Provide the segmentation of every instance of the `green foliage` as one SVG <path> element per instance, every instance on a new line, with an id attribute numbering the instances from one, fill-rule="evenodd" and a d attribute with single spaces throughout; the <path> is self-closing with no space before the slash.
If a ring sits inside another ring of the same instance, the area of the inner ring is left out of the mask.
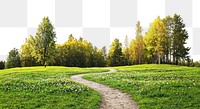
<path id="1" fill-rule="evenodd" d="M 5 62 L 4 61 L 0 61 L 0 69 L 4 69 L 5 67 Z"/>
<path id="2" fill-rule="evenodd" d="M 172 59 L 172 55 L 171 57 L 172 51 L 172 39 L 173 41 L 172 36 L 172 34 L 173 30 L 172 32 L 173 26 L 173 20 L 171 16 L 166 16 L 163 20 L 164 23 L 166 27 L 166 36 L 163 44 L 164 52 L 163 50 L 164 55 L 163 53 L 164 57 L 163 55 L 163 61 L 162 59 L 163 63 L 171 63 Z"/>
<path id="3" fill-rule="evenodd" d="M 20 51 L 20 55 L 21 63 L 22 67 L 27 67 L 31 66 L 42 65 L 36 62 L 38 61 L 34 58 L 33 54 L 34 48 L 32 44 L 33 44 L 34 38 L 35 37 L 31 36 L 25 40 L 25 42 L 21 47 Z"/>
<path id="4" fill-rule="evenodd" d="M 173 59 L 173 63 L 178 64 L 178 61 L 181 59 L 186 59 L 190 49 L 189 47 L 185 47 L 186 41 L 188 38 L 188 34 L 186 30 L 185 29 L 185 24 L 183 22 L 182 17 L 181 19 L 180 15 L 176 15 L 176 13 L 173 18 L 174 24 L 173 24 L 174 26 L 172 34 L 172 51 Z"/>
<path id="5" fill-rule="evenodd" d="M 136 102 L 138 102 L 140 109 L 162 109 L 160 108 L 169 109 L 182 109 L 187 108 L 198 109 L 200 106 L 199 101 L 200 103 L 200 69 L 198 68 L 193 68 L 180 66 L 168 65 L 156 65 L 150 64 L 152 65 L 140 65 L 121 67 L 117 67 L 115 68 L 119 71 L 118 72 L 109 74 L 93 74 L 86 76 L 84 76 L 84 78 L 104 84 L 108 85 L 115 88 L 122 90 L 124 92 L 129 93 Z"/>
<path id="6" fill-rule="evenodd" d="M 26 109 L 35 108 L 54 108 L 77 109 L 98 109 L 101 101 L 101 97 L 99 93 L 95 91 L 90 88 L 80 84 L 74 82 L 69 79 L 70 76 L 75 74 L 92 73 L 98 72 L 107 71 L 107 69 L 92 68 L 79 68 L 57 67 L 46 67 L 48 68 L 40 67 L 26 67 L 22 68 L 17 68 L 2 70 L 0 72 L 0 108 L 10 108 L 14 109 L 19 108 L 28 108 Z"/>
<path id="7" fill-rule="evenodd" d="M 188 60 L 189 56 L 188 56 L 190 48 L 189 47 L 185 47 L 186 41 L 188 38 L 188 34 L 186 30 L 185 29 L 185 24 L 183 22 L 182 18 L 178 15 L 175 14 L 173 17 L 167 16 L 167 17 L 163 19 L 163 21 L 165 24 L 167 28 L 165 43 L 163 43 L 164 49 L 165 47 L 164 52 L 165 56 L 163 60 L 164 60 L 165 63 L 169 63 L 178 64 L 180 60 L 181 61 L 184 60 L 182 61 Z"/>
<path id="8" fill-rule="evenodd" d="M 177 64 L 181 61 L 186 61 L 190 60 L 188 55 L 189 53 L 190 48 L 185 46 L 186 45 L 186 41 L 188 38 L 188 34 L 186 30 L 185 29 L 185 25 L 183 22 L 182 18 L 178 15 L 175 14 L 173 17 L 169 16 L 167 16 L 163 19 L 158 18 L 154 20 L 154 21 L 150 26 L 143 39 L 142 34 L 142 29 L 140 25 L 140 22 L 137 23 L 136 28 L 136 38 L 132 40 L 131 40 L 129 48 L 127 48 L 129 52 L 130 56 L 129 60 L 131 64 L 150 63 L 158 63 L 158 64 L 162 63 Z M 127 54 L 124 51 L 125 55 Z M 189 62 L 186 63 L 189 64 Z"/>
<path id="9" fill-rule="evenodd" d="M 55 42 L 56 34 L 54 30 L 54 28 L 50 21 L 48 17 L 44 17 L 42 20 L 41 24 L 38 27 L 38 29 L 36 35 L 33 39 L 33 51 L 32 53 L 33 57 L 37 59 L 37 63 L 38 62 L 46 66 L 48 64 L 49 64 L 53 63 L 54 59 L 55 47 Z"/>
<path id="10" fill-rule="evenodd" d="M 49 56 L 52 58 L 48 58 L 48 64 L 51 65 L 61 66 L 80 67 L 91 67 L 91 66 L 95 67 L 100 66 L 102 67 L 106 65 L 106 50 L 104 46 L 101 50 L 100 50 L 95 47 L 92 46 L 92 44 L 82 38 L 81 38 L 78 40 L 71 35 L 73 34 L 71 34 L 68 39 L 65 43 L 61 45 L 59 44 L 56 45 L 54 49 L 54 46 L 51 51 L 54 51 L 53 55 Z M 44 56 L 42 55 L 41 54 L 43 49 L 41 49 L 39 50 L 38 46 L 39 44 L 40 46 L 37 35 L 36 37 L 30 36 L 26 41 L 21 47 L 20 51 L 20 55 L 22 63 L 22 66 L 31 66 L 42 65 L 42 63 L 38 56 Z"/>
<path id="11" fill-rule="evenodd" d="M 92 61 L 91 65 L 95 67 L 104 67 L 106 64 L 106 58 L 104 57 L 107 57 L 103 55 L 106 54 L 104 52 L 106 51 L 104 46 L 101 50 L 96 49 L 98 48 L 96 47 L 93 48 L 93 49 L 91 61 Z"/>
<path id="12" fill-rule="evenodd" d="M 100 50 L 97 49 L 97 47 L 93 47 L 92 44 L 82 38 L 81 37 L 78 41 L 76 38 L 74 38 L 72 34 L 71 34 L 68 39 L 65 43 L 61 45 L 57 45 L 56 47 L 57 51 L 56 61 L 56 65 L 61 65 L 75 67 L 89 67 L 94 66 L 92 67 L 101 66 L 105 66 L 105 58 L 104 49 Z"/>
<path id="13" fill-rule="evenodd" d="M 119 41 L 119 39 L 114 39 L 114 40 L 111 45 L 110 48 L 108 55 L 108 65 L 111 66 L 118 66 L 123 65 L 123 58 L 122 49 L 122 45 Z"/>
<path id="14" fill-rule="evenodd" d="M 21 61 L 22 66 L 26 66 L 47 65 L 65 66 L 76 67 L 95 67 L 100 66 L 102 67 L 106 65 L 106 50 L 104 46 L 102 49 L 98 49 L 95 47 L 93 47 L 91 43 L 87 41 L 82 38 L 78 39 L 74 38 L 72 34 L 69 36 L 68 41 L 67 41 L 63 44 L 55 44 L 55 40 L 56 36 L 53 25 L 51 23 L 48 17 L 44 17 L 41 23 L 38 27 L 38 32 L 37 30 L 36 36 L 31 36 L 27 38 L 25 43 L 21 46 L 20 53 Z"/>
<path id="15" fill-rule="evenodd" d="M 174 17 L 166 16 L 163 20 L 159 17 L 155 19 L 144 36 L 144 38 L 142 34 L 142 28 L 139 21 L 136 25 L 136 35 L 135 39 L 131 40 L 129 46 L 128 36 L 125 37 L 125 46 L 122 51 L 122 45 L 117 38 L 114 40 L 110 47 L 108 55 L 106 53 L 106 48 L 99 49 L 94 46 L 88 41 L 81 38 L 77 39 L 71 34 L 68 39 L 64 44 L 55 44 L 55 40 L 56 36 L 53 25 L 51 23 L 48 17 L 44 17 L 41 23 L 38 27 L 38 30 L 36 36 L 30 36 L 22 46 L 21 45 L 20 54 L 21 62 L 22 66 L 51 65 L 61 66 L 82 67 L 92 67 L 100 66 L 102 67 L 107 65 L 110 66 L 131 65 L 135 64 L 154 63 L 170 63 L 177 64 L 180 62 L 188 61 L 187 64 L 189 64 L 189 56 L 188 56 L 190 48 L 185 47 L 188 37 L 188 33 L 185 29 L 185 25 L 181 17 L 175 14 Z"/>
<path id="16" fill-rule="evenodd" d="M 19 54 L 18 49 L 15 48 L 10 51 L 8 56 L 7 59 L 5 66 L 6 68 L 10 68 L 19 67 L 21 66 L 21 63 Z"/>

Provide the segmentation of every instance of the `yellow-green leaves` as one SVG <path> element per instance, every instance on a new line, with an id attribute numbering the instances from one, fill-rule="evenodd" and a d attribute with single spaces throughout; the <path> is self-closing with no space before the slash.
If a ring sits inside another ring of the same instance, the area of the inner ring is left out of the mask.
<path id="1" fill-rule="evenodd" d="M 148 57 L 150 58 L 154 57 L 154 60 L 155 58 L 158 62 L 159 63 L 160 63 L 160 59 L 163 54 L 163 47 L 162 45 L 164 42 L 166 34 L 166 28 L 164 23 L 160 18 L 159 16 L 157 19 L 156 18 L 152 24 L 151 24 L 149 29 L 147 33 L 146 32 L 145 42 L 147 49 L 148 53 Z"/>

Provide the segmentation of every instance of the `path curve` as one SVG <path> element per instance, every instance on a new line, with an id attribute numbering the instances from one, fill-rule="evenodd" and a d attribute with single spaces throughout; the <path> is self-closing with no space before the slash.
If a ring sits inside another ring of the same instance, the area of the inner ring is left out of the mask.
<path id="1" fill-rule="evenodd" d="M 90 74 L 78 74 L 80 75 L 75 75 L 70 77 L 71 79 L 72 80 L 79 83 L 86 85 L 92 88 L 100 93 L 101 93 L 102 97 L 102 102 L 99 109 L 138 109 L 138 107 L 137 103 L 132 100 L 131 99 L 127 94 L 122 92 L 117 89 L 111 88 L 108 86 L 104 85 L 94 82 L 81 78 L 83 77 L 81 76 L 88 75 Z M 105 73 L 112 73 L 116 72 L 116 71 L 112 69 L 111 68 L 109 72 L 102 72 Z M 100 73 L 94 73 L 97 74 L 102 74 Z"/>

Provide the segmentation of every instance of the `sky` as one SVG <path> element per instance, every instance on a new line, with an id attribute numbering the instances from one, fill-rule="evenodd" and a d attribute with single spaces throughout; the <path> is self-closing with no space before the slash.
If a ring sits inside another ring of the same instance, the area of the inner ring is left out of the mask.
<path id="1" fill-rule="evenodd" d="M 167 15 L 172 15 L 175 13 L 181 14 L 186 24 L 186 30 L 188 31 L 189 37 L 187 46 L 192 47 L 190 51 L 190 56 L 196 60 L 200 60 L 200 49 L 198 52 L 198 41 L 200 41 L 200 32 L 198 32 L 200 29 L 200 0 L 190 0 L 193 2 L 188 2 L 189 0 L 166 0 L 170 2 L 166 2 L 165 0 L 55 0 L 18 0 L 20 1 L 13 0 L 9 0 L 5 1 L 1 0 L 0 3 L 0 13 L 2 13 L 0 20 L 0 60 L 5 60 L 7 55 L 9 51 L 15 47 L 19 49 L 29 35 L 35 35 L 38 26 L 42 20 L 43 16 L 48 16 L 55 28 L 57 36 L 56 42 L 61 44 L 65 42 L 70 34 L 73 34 L 74 37 L 79 38 L 80 36 L 89 41 L 94 45 L 100 48 L 106 45 L 107 49 L 114 39 L 114 38 L 118 38 L 123 44 L 126 34 L 129 38 L 129 40 L 135 38 L 135 25 L 137 21 L 140 21 L 144 34 L 148 29 L 150 24 L 153 20 L 159 16 L 163 18 Z M 181 5 L 180 2 L 184 2 Z M 65 26 L 66 23 L 69 26 Z"/>

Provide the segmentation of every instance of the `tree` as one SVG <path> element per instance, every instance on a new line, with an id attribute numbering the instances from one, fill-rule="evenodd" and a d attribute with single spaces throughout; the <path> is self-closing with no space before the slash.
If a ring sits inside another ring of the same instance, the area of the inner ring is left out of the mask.
<path id="1" fill-rule="evenodd" d="M 34 50 L 33 55 L 37 60 L 37 61 L 41 63 L 46 67 L 46 65 L 53 62 L 54 60 L 55 46 L 55 42 L 56 34 L 54 30 L 54 28 L 50 21 L 48 17 L 44 17 L 42 20 L 41 24 L 38 27 L 38 29 L 35 37 L 33 43 Z"/>
<path id="2" fill-rule="evenodd" d="M 95 67 L 104 67 L 106 63 L 105 59 L 104 58 L 103 51 L 104 53 L 103 49 L 99 50 L 98 49 L 96 46 L 94 48 L 93 46 L 92 59 L 92 66 Z"/>
<path id="3" fill-rule="evenodd" d="M 100 66 L 105 67 L 107 62 L 107 57 L 106 50 L 106 46 L 104 46 L 104 48 L 103 46 L 101 50 L 99 50 L 100 54 L 99 52 L 100 56 L 101 64 Z"/>
<path id="4" fill-rule="evenodd" d="M 65 64 L 66 66 L 77 67 L 84 67 L 91 66 L 91 61 L 90 59 L 92 51 L 92 47 L 91 43 L 88 42 L 82 38 L 78 38 L 80 39 L 78 40 L 71 35 L 70 35 L 68 39 L 68 41 L 63 44 L 65 53 L 64 54 L 65 60 Z"/>
<path id="5" fill-rule="evenodd" d="M 124 43 L 125 46 L 123 52 L 124 52 L 125 64 L 125 65 L 129 65 L 130 64 L 129 60 L 130 61 L 129 57 L 130 59 L 129 47 L 129 43 L 128 36 L 126 35 Z"/>
<path id="6" fill-rule="evenodd" d="M 173 63 L 175 63 L 177 65 L 179 60 L 181 59 L 185 60 L 187 57 L 189 53 L 190 48 L 189 47 L 185 47 L 186 41 L 188 38 L 189 37 L 187 31 L 185 29 L 185 24 L 183 23 L 183 19 L 179 16 L 181 15 L 177 15 L 175 14 L 173 18 L 173 26 L 174 26 L 172 30 L 173 31 L 172 34 L 172 47 Z"/>
<path id="7" fill-rule="evenodd" d="M 139 20 L 136 25 L 136 45 L 137 43 L 136 48 L 138 59 L 138 64 L 141 64 L 142 59 L 144 55 L 144 42 L 142 34 L 142 29 L 140 25 L 140 24 Z"/>
<path id="8" fill-rule="evenodd" d="M 42 65 L 36 62 L 38 61 L 32 56 L 33 52 L 33 45 L 32 45 L 34 37 L 32 36 L 31 36 L 25 40 L 25 43 L 21 46 L 20 51 L 21 66 L 25 67 L 29 66 Z"/>
<path id="9" fill-rule="evenodd" d="M 55 59 L 55 63 L 52 65 L 59 66 L 65 66 L 65 59 L 66 61 L 65 56 L 65 52 L 67 51 L 64 50 L 64 46 L 60 44 L 56 44 L 56 48 Z"/>
<path id="10" fill-rule="evenodd" d="M 106 61 L 107 57 L 107 53 L 106 52 L 107 50 L 105 45 L 104 47 L 101 48 L 103 49 L 101 49 L 104 60 Z"/>
<path id="11" fill-rule="evenodd" d="M 144 45 L 145 47 L 144 42 L 144 40 L 142 34 L 142 29 L 140 25 L 140 24 L 139 20 L 136 25 L 136 39 L 134 39 L 131 41 L 130 48 L 130 55 L 132 63 L 133 64 L 141 64 L 144 57 Z"/>
<path id="12" fill-rule="evenodd" d="M 5 63 L 6 68 L 10 68 L 19 67 L 21 66 L 21 63 L 19 54 L 18 49 L 15 48 L 13 49 L 9 52 L 9 54 L 7 58 L 6 65 Z"/>
<path id="13" fill-rule="evenodd" d="M 166 27 L 166 36 L 163 44 L 164 52 L 163 50 L 164 54 L 164 58 L 163 56 L 164 59 L 162 59 L 166 62 L 164 63 L 171 63 L 171 59 L 172 49 L 172 33 L 173 31 L 172 30 L 174 26 L 173 24 L 173 20 L 171 16 L 167 16 L 161 21 L 163 21 Z"/>
<path id="14" fill-rule="evenodd" d="M 162 45 L 164 42 L 165 37 L 166 33 L 166 28 L 164 23 L 160 18 L 159 16 L 158 18 L 154 20 L 154 22 L 150 25 L 150 29 L 149 27 L 147 34 L 146 32 L 145 42 L 148 54 L 148 58 L 152 60 L 150 61 L 156 60 L 160 65 L 161 61 L 161 58 L 163 54 L 163 49 L 164 49 Z"/>
<path id="15" fill-rule="evenodd" d="M 137 58 L 138 60 L 137 56 L 138 58 L 136 48 L 137 48 L 137 44 L 135 39 L 132 39 L 130 43 L 129 52 L 130 52 L 130 56 L 129 61 L 130 59 L 131 64 L 137 64 Z"/>
<path id="16" fill-rule="evenodd" d="M 119 39 L 114 39 L 114 40 L 111 45 L 109 50 L 108 57 L 108 65 L 111 66 L 118 66 L 123 65 L 123 58 L 122 49 L 122 45 L 119 41 Z"/>
<path id="17" fill-rule="evenodd" d="M 4 69 L 5 67 L 5 62 L 4 61 L 0 61 L 0 69 Z"/>

